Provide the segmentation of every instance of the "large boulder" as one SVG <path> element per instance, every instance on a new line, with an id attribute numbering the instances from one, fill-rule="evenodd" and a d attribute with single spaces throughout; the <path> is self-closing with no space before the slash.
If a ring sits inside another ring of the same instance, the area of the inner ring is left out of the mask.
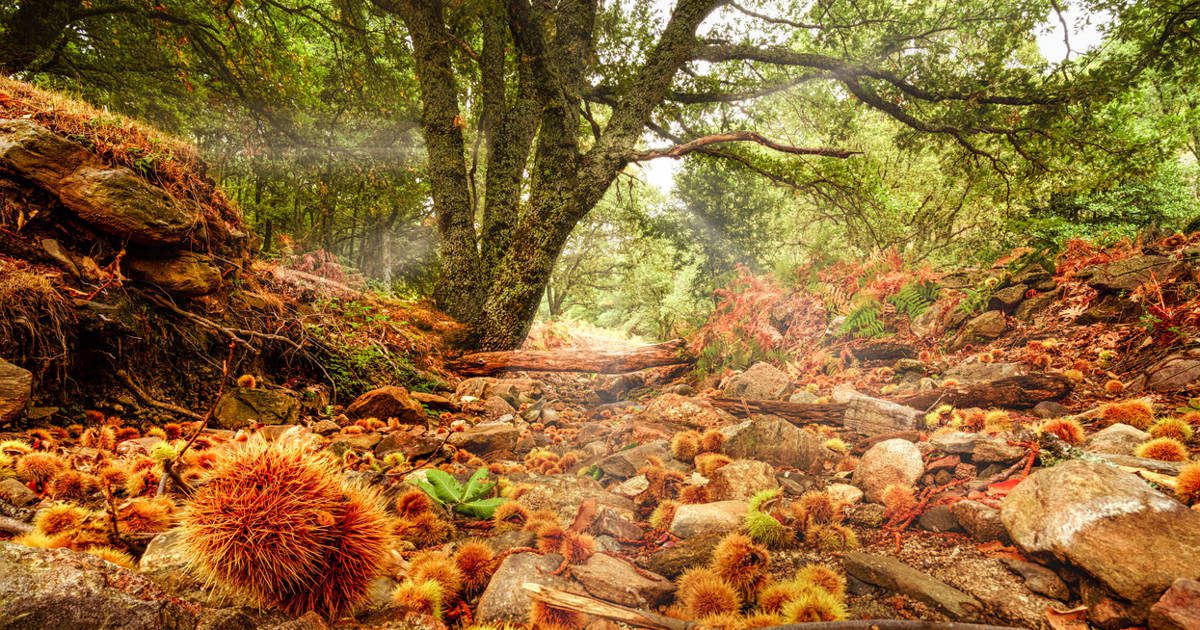
<path id="1" fill-rule="evenodd" d="M 63 549 L 47 550 L 0 542 L 0 629 L 26 630 L 74 628 L 120 628 L 128 630 L 191 629 L 196 627 L 198 608 L 172 598 L 147 579 L 94 556 Z"/>
<path id="2" fill-rule="evenodd" d="M 1014 488 L 1002 503 L 1001 518 L 1013 541 L 1027 553 L 1050 554 L 1085 571 L 1117 595 L 1132 603 L 1142 616 L 1152 603 L 1179 577 L 1195 578 L 1200 564 L 1200 513 L 1155 490 L 1139 477 L 1105 464 L 1079 460 L 1071 460 L 1034 473 Z"/>
<path id="3" fill-rule="evenodd" d="M 131 170 L 123 167 L 111 168 L 99 165 L 83 165 L 59 182 L 57 192 L 63 204 L 86 222 L 107 233 L 127 239 L 136 244 L 155 246 L 166 246 L 182 243 L 200 219 L 198 210 L 190 204 L 172 196 L 165 190 L 151 184 Z"/>
<path id="4" fill-rule="evenodd" d="M 1166 392 L 1182 390 L 1190 390 L 1195 391 L 1200 385 L 1200 348 L 1191 348 L 1172 354 L 1154 364 L 1149 368 L 1130 385 L 1133 390 L 1139 390 L 1143 389 L 1158 392 Z"/>
<path id="5" fill-rule="evenodd" d="M 243 428 L 254 422 L 265 424 L 296 424 L 300 409 L 300 402 L 294 394 L 287 390 L 275 390 L 235 387 L 223 394 L 213 411 L 213 417 L 221 428 L 231 430 Z"/>
<path id="6" fill-rule="evenodd" d="M 861 459 L 853 477 L 855 484 L 862 488 L 870 501 L 879 502 L 886 487 L 893 484 L 913 486 L 924 472 L 924 466 L 920 451 L 915 444 L 906 440 L 896 438 L 882 441 L 874 445 L 865 452 Z"/>
<path id="7" fill-rule="evenodd" d="M 1163 256 L 1151 255 L 1138 255 L 1120 260 L 1085 268 L 1077 276 L 1086 278 L 1089 285 L 1099 290 L 1113 292 L 1132 291 L 1153 278 L 1160 282 L 1168 282 L 1180 274 L 1184 267 L 1180 262 Z"/>
<path id="8" fill-rule="evenodd" d="M 420 404 L 411 398 L 405 388 L 397 386 L 385 386 L 367 392 L 359 396 L 346 408 L 345 413 L 350 418 L 372 418 L 382 419 L 395 418 L 405 424 L 424 424 L 426 416 L 425 412 Z"/>
<path id="9" fill-rule="evenodd" d="M 185 251 L 173 256 L 163 257 L 132 258 L 127 260 L 126 264 L 133 277 L 143 283 L 154 285 L 171 294 L 190 297 L 204 295 L 214 292 L 220 287 L 222 278 L 221 272 L 210 256 Z"/>
<path id="10" fill-rule="evenodd" d="M 667 393 L 657 397 L 648 403 L 640 418 L 641 423 L 661 427 L 672 432 L 720 427 L 736 421 L 732 415 L 715 407 L 706 399 Z"/>
<path id="11" fill-rule="evenodd" d="M 764 362 L 754 364 L 742 373 L 735 376 L 727 383 L 724 389 L 724 397 L 731 398 L 753 400 L 781 400 L 785 398 L 793 387 L 791 380 L 788 375 L 774 366 Z"/>
<path id="12" fill-rule="evenodd" d="M 815 434 L 801 429 L 782 419 L 772 416 L 756 416 L 750 420 L 722 429 L 727 438 L 722 451 L 732 458 L 755 459 L 777 466 L 795 468 L 811 472 L 819 472 L 823 464 L 833 459 L 833 453 L 823 446 L 823 440 Z"/>
<path id="13" fill-rule="evenodd" d="M 1005 314 L 998 310 L 991 310 L 983 313 L 971 319 L 964 324 L 954 342 L 953 347 L 958 348 L 967 344 L 993 340 L 999 337 L 1007 330 L 1008 326 Z"/>
<path id="14" fill-rule="evenodd" d="M 24 410 L 31 397 L 33 378 L 31 372 L 4 360 L 0 358 L 0 424 L 4 424 L 18 417 Z"/>
<path id="15" fill-rule="evenodd" d="M 84 147 L 61 137 L 31 120 L 21 119 L 0 119 L 0 165 L 46 188 L 54 188 L 63 179 L 92 157 Z"/>
<path id="16" fill-rule="evenodd" d="M 523 587 L 524 583 L 532 582 L 548 587 L 583 594 L 581 588 L 555 572 L 563 559 L 557 554 L 540 555 L 533 553 L 516 553 L 507 557 L 498 567 L 480 598 L 476 611 L 476 622 L 499 624 L 508 623 L 523 625 L 530 623 L 529 614 L 532 601 L 528 592 Z"/>

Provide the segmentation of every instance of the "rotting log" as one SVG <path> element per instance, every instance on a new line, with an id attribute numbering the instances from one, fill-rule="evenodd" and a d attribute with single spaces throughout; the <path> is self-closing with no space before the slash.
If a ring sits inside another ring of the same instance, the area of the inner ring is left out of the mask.
<path id="1" fill-rule="evenodd" d="M 463 376 L 488 376 L 507 371 L 570 372 L 580 372 L 614 374 L 633 372 L 645 369 L 691 363 L 692 359 L 684 350 L 685 344 L 684 340 L 673 340 L 659 344 L 644 346 L 621 352 L 612 352 L 588 350 L 528 351 L 494 351 L 465 355 L 449 363 L 446 368 Z"/>
<path id="2" fill-rule="evenodd" d="M 794 403 L 783 401 L 748 400 L 721 398 L 713 398 L 709 400 L 713 406 L 737 416 L 744 417 L 752 415 L 775 415 L 796 424 L 815 423 L 842 426 L 848 405 L 840 403 Z"/>
<path id="3" fill-rule="evenodd" d="M 1060 374 L 1030 374 L 1004 378 L 991 381 L 965 384 L 954 387 L 945 387 L 890 399 L 901 404 L 926 411 L 937 404 L 947 404 L 959 407 L 996 407 L 1016 409 L 1029 409 L 1044 401 L 1061 399 L 1068 395 L 1072 388 L 1071 380 Z"/>

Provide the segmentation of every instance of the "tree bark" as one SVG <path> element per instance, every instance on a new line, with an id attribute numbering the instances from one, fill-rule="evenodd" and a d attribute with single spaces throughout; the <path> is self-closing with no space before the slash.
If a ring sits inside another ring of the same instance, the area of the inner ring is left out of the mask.
<path id="1" fill-rule="evenodd" d="M 581 350 L 537 351 L 493 351 L 466 355 L 448 364 L 447 368 L 463 376 L 488 376 L 507 371 L 579 372 L 610 374 L 628 373 L 650 368 L 690 363 L 692 358 L 684 355 L 684 340 L 674 340 L 669 342 L 637 348 L 622 352 L 612 352 Z"/>
<path id="2" fill-rule="evenodd" d="M 783 401 L 762 401 L 718 398 L 714 398 L 709 401 L 716 407 L 737 416 L 746 417 L 753 415 L 775 415 L 795 424 L 815 423 L 841 426 L 848 405 L 835 403 L 794 403 Z"/>
<path id="3" fill-rule="evenodd" d="M 942 388 L 905 396 L 890 398 L 895 402 L 924 411 L 937 404 L 947 404 L 959 407 L 998 407 L 1020 409 L 1032 408 L 1042 401 L 1061 399 L 1070 393 L 1073 383 L 1061 374 L 1032 374 L 1004 378 L 992 381 L 968 384 L 952 388 Z"/>

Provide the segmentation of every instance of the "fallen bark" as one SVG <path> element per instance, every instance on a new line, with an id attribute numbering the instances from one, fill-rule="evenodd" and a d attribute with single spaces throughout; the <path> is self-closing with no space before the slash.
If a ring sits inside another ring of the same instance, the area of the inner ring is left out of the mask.
<path id="1" fill-rule="evenodd" d="M 796 424 L 815 423 L 842 426 L 848 405 L 840 403 L 794 403 L 782 401 L 768 401 L 715 398 L 709 400 L 713 406 L 740 417 L 747 417 L 751 415 L 775 415 Z"/>
<path id="2" fill-rule="evenodd" d="M 949 388 L 943 387 L 906 396 L 891 398 L 895 402 L 925 411 L 938 404 L 947 404 L 959 407 L 997 407 L 1017 409 L 1029 409 L 1044 401 L 1061 399 L 1071 392 L 1072 385 L 1069 379 L 1059 374 L 1031 374 L 1004 378 L 988 382 L 972 383 Z"/>
<path id="3" fill-rule="evenodd" d="M 684 353 L 684 340 L 674 340 L 654 345 L 645 346 L 622 352 L 612 352 L 581 350 L 541 351 L 496 351 L 465 355 L 447 365 L 448 369 L 464 376 L 488 376 L 507 371 L 578 372 L 617 374 L 632 372 L 650 368 L 687 364 L 693 360 Z"/>

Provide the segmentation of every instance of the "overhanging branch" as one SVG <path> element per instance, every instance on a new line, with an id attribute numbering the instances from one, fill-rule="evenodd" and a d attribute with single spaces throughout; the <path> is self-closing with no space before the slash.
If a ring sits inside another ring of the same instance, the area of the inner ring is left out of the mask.
<path id="1" fill-rule="evenodd" d="M 714 144 L 734 142 L 753 142 L 776 151 L 796 155 L 811 155 L 844 159 L 863 152 L 846 149 L 823 147 L 799 147 L 781 144 L 752 131 L 737 131 L 704 136 L 667 149 L 658 149 L 637 153 L 632 157 L 632 161 L 646 161 L 665 157 L 678 159 L 689 153 L 697 151 Z"/>

